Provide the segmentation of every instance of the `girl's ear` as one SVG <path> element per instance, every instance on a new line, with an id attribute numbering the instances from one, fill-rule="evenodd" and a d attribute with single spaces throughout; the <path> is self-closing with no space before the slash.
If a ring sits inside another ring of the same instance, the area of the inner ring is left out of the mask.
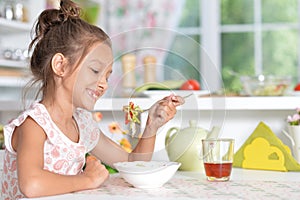
<path id="1" fill-rule="evenodd" d="M 62 77 L 63 77 L 66 71 L 65 66 L 66 68 L 65 62 L 66 64 L 66 59 L 63 54 L 59 53 L 56 53 L 52 58 L 51 62 L 51 66 L 54 73 L 59 76 Z"/>

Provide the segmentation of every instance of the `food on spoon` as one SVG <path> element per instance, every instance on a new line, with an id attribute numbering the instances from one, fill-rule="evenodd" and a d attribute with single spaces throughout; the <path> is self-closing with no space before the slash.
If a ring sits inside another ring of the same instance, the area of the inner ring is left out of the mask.
<path id="1" fill-rule="evenodd" d="M 139 123 L 140 125 L 140 122 L 138 118 L 138 114 L 142 112 L 143 111 L 138 105 L 134 105 L 134 104 L 135 103 L 131 102 L 130 101 L 128 106 L 124 106 L 124 108 L 123 108 L 126 113 L 125 118 L 125 124 L 128 124 L 130 122 Z"/>
<path id="2" fill-rule="evenodd" d="M 188 80 L 181 85 L 180 90 L 200 90 L 200 84 L 197 80 L 193 79 L 190 79 Z"/>
<path id="3" fill-rule="evenodd" d="M 129 105 L 123 107 L 123 111 L 125 112 L 125 123 L 126 125 L 129 124 L 129 128 L 131 131 L 132 138 L 135 135 L 136 131 L 136 124 L 140 124 L 139 115 L 143 111 L 139 106 L 134 104 L 133 102 L 129 102 Z"/>

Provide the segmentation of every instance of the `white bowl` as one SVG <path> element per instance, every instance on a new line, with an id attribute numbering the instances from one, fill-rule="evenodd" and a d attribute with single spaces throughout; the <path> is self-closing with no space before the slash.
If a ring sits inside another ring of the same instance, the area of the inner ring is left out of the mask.
<path id="1" fill-rule="evenodd" d="M 126 181 L 132 185 L 137 188 L 155 188 L 163 186 L 167 181 L 169 181 L 178 169 L 182 163 L 163 161 L 135 161 L 133 162 L 122 162 L 114 163 L 114 165 L 121 175 Z"/>
<path id="2" fill-rule="evenodd" d="M 267 76 L 261 75 L 257 75 L 259 76 L 241 76 L 240 78 L 244 88 L 246 95 L 253 96 L 283 96 L 289 88 L 291 83 L 291 77 L 287 76 L 273 76 L 269 75 Z"/>

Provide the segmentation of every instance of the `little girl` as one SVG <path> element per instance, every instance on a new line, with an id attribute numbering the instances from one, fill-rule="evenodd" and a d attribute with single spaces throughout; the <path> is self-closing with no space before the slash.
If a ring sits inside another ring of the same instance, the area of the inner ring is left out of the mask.
<path id="1" fill-rule="evenodd" d="M 5 151 L 2 186 L 2 192 L 4 199 L 16 199 L 26 197 L 37 197 L 67 193 L 81 190 L 97 188 L 108 178 L 109 174 L 105 167 L 99 160 L 111 166 L 117 161 L 150 160 L 154 149 L 155 137 L 157 130 L 176 115 L 176 106 L 181 105 L 185 101 L 180 97 L 171 95 L 155 103 L 149 111 L 145 129 L 142 137 L 132 153 L 128 153 L 101 132 L 88 111 L 93 109 L 95 103 L 107 90 L 107 81 L 112 71 L 113 58 L 110 39 L 100 28 L 89 24 L 80 19 L 80 8 L 70 0 L 61 0 L 59 9 L 46 10 L 40 14 L 35 29 L 35 37 L 28 48 L 33 50 L 30 65 L 35 83 L 40 83 L 39 95 L 41 99 L 35 102 L 25 111 L 4 128 L 6 150 Z M 84 160 L 86 152 L 91 154 L 100 160 L 90 159 Z"/>

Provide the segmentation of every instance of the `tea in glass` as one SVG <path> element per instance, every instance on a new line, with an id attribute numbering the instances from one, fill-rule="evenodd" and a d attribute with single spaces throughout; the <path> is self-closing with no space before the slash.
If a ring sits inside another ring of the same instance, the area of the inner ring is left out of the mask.
<path id="1" fill-rule="evenodd" d="M 232 167 L 234 151 L 234 139 L 224 139 L 220 138 L 218 139 L 206 139 L 202 140 L 203 155 L 203 159 L 206 176 L 208 181 L 228 181 L 230 178 Z"/>

